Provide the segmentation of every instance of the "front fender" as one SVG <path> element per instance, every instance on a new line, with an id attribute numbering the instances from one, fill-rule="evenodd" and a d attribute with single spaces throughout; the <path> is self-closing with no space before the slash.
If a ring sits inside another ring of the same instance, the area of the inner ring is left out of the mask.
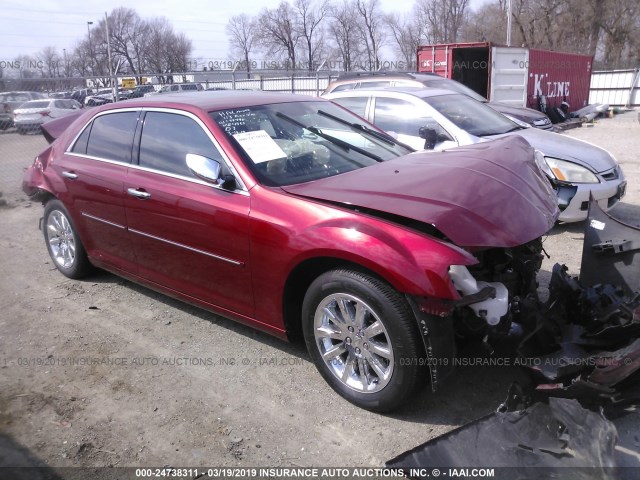
<path id="1" fill-rule="evenodd" d="M 478 262 L 473 256 L 456 246 L 419 233 L 390 224 L 386 224 L 381 228 L 365 223 L 355 225 L 349 220 L 333 220 L 311 227 L 292 239 L 293 244 L 306 245 L 315 245 L 312 249 L 302 248 L 300 254 L 292 258 L 289 267 L 290 271 L 304 261 L 319 257 L 339 259 L 362 266 L 388 281 L 394 288 L 400 292 L 412 295 L 448 299 L 458 299 L 459 295 L 450 280 L 447 269 L 452 265 L 470 265 Z"/>

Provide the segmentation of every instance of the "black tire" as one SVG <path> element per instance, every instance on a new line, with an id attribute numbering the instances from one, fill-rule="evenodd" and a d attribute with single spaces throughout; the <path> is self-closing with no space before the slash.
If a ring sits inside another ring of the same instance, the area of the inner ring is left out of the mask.
<path id="1" fill-rule="evenodd" d="M 366 273 L 345 269 L 326 272 L 317 278 L 310 286 L 305 296 L 302 311 L 302 327 L 308 351 L 319 372 L 334 390 L 353 404 L 370 411 L 387 412 L 398 407 L 410 398 L 428 380 L 428 373 L 419 361 L 425 357 L 424 349 L 415 319 L 404 297 L 386 283 Z M 334 347 L 336 352 L 344 348 L 344 353 L 334 356 Z M 382 333 L 371 335 L 379 330 L 382 323 Z M 325 362 L 323 353 L 332 359 Z M 377 354 L 383 351 L 389 356 L 385 357 Z M 364 315 L 357 316 L 357 311 L 364 311 Z M 341 302 L 344 309 L 340 310 Z"/>
<path id="2" fill-rule="evenodd" d="M 21 135 L 25 135 L 27 133 L 25 129 L 21 128 L 17 128 L 17 132 Z"/>
<path id="3" fill-rule="evenodd" d="M 93 267 L 89 261 L 84 247 L 68 212 L 62 203 L 56 199 L 52 199 L 45 206 L 43 221 L 43 232 L 46 245 L 50 256 L 57 269 L 66 276 L 73 279 L 83 278 L 92 271 Z"/>

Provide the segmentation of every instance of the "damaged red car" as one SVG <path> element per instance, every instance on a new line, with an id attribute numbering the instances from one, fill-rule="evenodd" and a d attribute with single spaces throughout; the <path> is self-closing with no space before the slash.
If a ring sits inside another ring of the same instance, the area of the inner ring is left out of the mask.
<path id="1" fill-rule="evenodd" d="M 52 142 L 25 173 L 22 190 L 45 206 L 41 226 L 48 251 L 59 271 L 71 278 L 81 278 L 97 267 L 285 339 L 304 337 L 312 361 L 331 387 L 346 399 L 366 409 L 384 411 L 396 408 L 427 382 L 434 390 L 451 369 L 456 337 L 508 331 L 522 321 L 523 303 L 535 289 L 535 275 L 542 262 L 540 237 L 552 227 L 558 215 L 556 199 L 528 143 L 520 138 L 508 138 L 438 153 L 417 153 L 341 107 L 317 98 L 259 92 L 201 92 L 133 100 L 105 106 L 47 124 L 45 136 Z"/>

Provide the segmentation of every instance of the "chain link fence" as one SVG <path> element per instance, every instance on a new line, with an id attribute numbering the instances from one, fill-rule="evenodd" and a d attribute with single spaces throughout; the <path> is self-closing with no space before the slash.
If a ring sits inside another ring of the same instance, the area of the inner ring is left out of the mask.
<path id="1" fill-rule="evenodd" d="M 0 77 L 0 92 L 17 91 L 29 91 L 42 92 L 48 95 L 59 94 L 85 88 L 102 89 L 117 85 L 123 88 L 132 88 L 138 85 L 153 85 L 157 91 L 166 84 L 197 83 L 204 89 L 258 90 L 304 94 L 317 96 L 321 94 L 330 82 L 338 78 L 339 72 L 320 72 L 269 70 L 258 70 L 250 72 L 230 71 L 211 71 L 185 72 L 166 74 L 145 74 L 83 77 L 37 77 L 33 76 L 15 77 Z"/>

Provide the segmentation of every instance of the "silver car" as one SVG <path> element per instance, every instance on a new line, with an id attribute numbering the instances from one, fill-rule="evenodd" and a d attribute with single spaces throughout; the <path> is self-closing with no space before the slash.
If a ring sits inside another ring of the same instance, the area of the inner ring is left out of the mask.
<path id="1" fill-rule="evenodd" d="M 28 132 L 39 131 L 42 124 L 54 119 L 67 115 L 81 108 L 81 104 L 73 99 L 44 99 L 40 100 L 34 100 L 23 103 L 20 107 L 14 110 L 14 123 L 18 133 L 25 134 Z"/>
<path id="2" fill-rule="evenodd" d="M 533 128 L 521 122 L 515 122 L 485 105 L 467 96 L 446 90 L 402 88 L 352 90 L 345 92 L 327 94 L 323 96 L 354 112 L 392 134 L 400 141 L 416 149 L 431 149 L 438 150 L 477 143 L 511 135 L 520 135 L 540 152 L 539 162 L 557 192 L 561 214 L 558 220 L 566 222 L 586 220 L 590 193 L 605 211 L 613 207 L 625 194 L 626 182 L 622 169 L 614 157 L 608 151 L 583 141 L 555 133 Z"/>

